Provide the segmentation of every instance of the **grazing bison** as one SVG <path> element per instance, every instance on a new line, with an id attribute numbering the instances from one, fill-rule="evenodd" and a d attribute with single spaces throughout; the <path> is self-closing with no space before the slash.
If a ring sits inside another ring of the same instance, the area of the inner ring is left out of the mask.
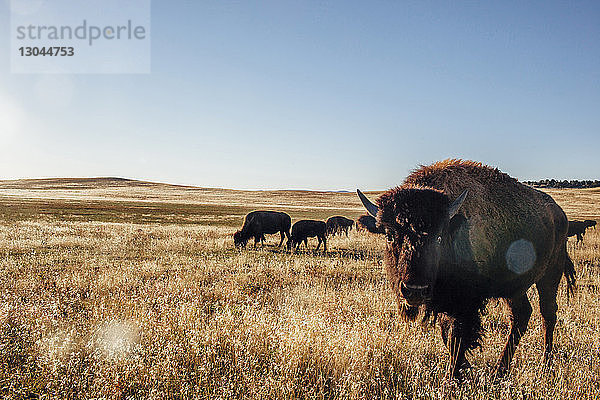
<path id="1" fill-rule="evenodd" d="M 508 372 L 512 357 L 521 337 L 527 328 L 532 310 L 526 291 L 535 283 L 539 296 L 539 304 L 545 331 L 545 360 L 550 359 L 557 308 L 556 296 L 560 280 L 565 275 L 570 293 L 575 285 L 575 271 L 566 249 L 567 220 L 564 212 L 549 195 L 524 185 L 498 170 L 471 161 L 447 160 L 416 169 L 401 186 L 381 194 L 375 206 L 358 190 L 359 197 L 371 215 L 376 216 L 378 226 L 386 231 L 386 269 L 402 315 L 410 321 L 421 315 L 423 320 L 432 317 L 440 321 L 442 338 L 451 354 L 450 371 L 454 377 L 460 377 L 462 369 L 470 367 L 465 354 L 480 346 L 482 334 L 481 314 L 489 298 L 500 298 L 507 304 L 512 324 L 511 331 L 496 369 L 499 376 Z"/>
<path id="2" fill-rule="evenodd" d="M 356 220 L 357 231 L 365 229 L 372 233 L 376 233 L 380 234 L 385 233 L 383 230 L 377 227 L 376 220 L 373 216 L 369 215 L 362 215 Z"/>
<path id="3" fill-rule="evenodd" d="M 234 234 L 234 243 L 236 247 L 245 247 L 249 239 L 253 237 L 256 245 L 259 241 L 264 243 L 265 238 L 263 234 L 274 234 L 279 232 L 281 236 L 280 247 L 283 241 L 286 236 L 289 243 L 290 233 L 291 219 L 289 215 L 283 212 L 267 211 L 254 211 L 247 214 L 242 228 Z"/>
<path id="4" fill-rule="evenodd" d="M 333 235 L 339 233 L 345 233 L 348 237 L 348 233 L 352 228 L 354 221 L 345 217 L 341 216 L 335 216 L 327 219 L 326 224 L 327 230 L 327 234 L 331 234 Z"/>
<path id="5" fill-rule="evenodd" d="M 294 245 L 296 250 L 303 241 L 307 249 L 307 237 L 318 237 L 318 244 L 315 250 L 318 250 L 323 241 L 324 251 L 327 251 L 326 244 L 326 223 L 322 221 L 310 220 L 302 220 L 294 223 L 291 233 L 291 239 L 287 242 L 288 249 L 291 249 Z"/>
<path id="6" fill-rule="evenodd" d="M 583 242 L 583 237 L 587 228 L 592 227 L 596 225 L 596 221 L 592 220 L 587 220 L 583 221 L 569 221 L 567 237 L 576 236 L 578 242 L 576 243 Z"/>

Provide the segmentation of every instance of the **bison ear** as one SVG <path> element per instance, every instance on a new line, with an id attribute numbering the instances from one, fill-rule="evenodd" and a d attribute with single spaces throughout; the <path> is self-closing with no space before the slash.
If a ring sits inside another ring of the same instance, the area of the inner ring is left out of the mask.
<path id="1" fill-rule="evenodd" d="M 468 189 L 467 189 L 450 205 L 448 211 L 448 216 L 450 220 L 458 211 L 465 199 L 468 193 Z"/>
<path id="2" fill-rule="evenodd" d="M 376 218 L 377 216 L 378 211 L 378 207 L 374 204 L 358 189 L 357 188 L 357 193 L 362 203 L 370 214 L 374 217 Z"/>

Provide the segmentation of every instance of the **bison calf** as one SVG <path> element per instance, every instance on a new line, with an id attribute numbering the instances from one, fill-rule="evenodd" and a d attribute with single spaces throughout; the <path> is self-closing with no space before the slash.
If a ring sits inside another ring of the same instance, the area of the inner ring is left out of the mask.
<path id="1" fill-rule="evenodd" d="M 345 217 L 341 216 L 335 216 L 327 219 L 326 224 L 327 230 L 327 234 L 345 233 L 348 237 L 348 233 L 352 228 L 354 221 Z"/>
<path id="2" fill-rule="evenodd" d="M 293 247 L 297 249 L 303 241 L 307 249 L 307 237 L 318 237 L 318 244 L 315 250 L 318 250 L 323 241 L 324 251 L 327 251 L 326 244 L 326 223 L 322 221 L 310 220 L 303 220 L 293 223 L 291 237 L 287 244 L 289 250 Z"/>

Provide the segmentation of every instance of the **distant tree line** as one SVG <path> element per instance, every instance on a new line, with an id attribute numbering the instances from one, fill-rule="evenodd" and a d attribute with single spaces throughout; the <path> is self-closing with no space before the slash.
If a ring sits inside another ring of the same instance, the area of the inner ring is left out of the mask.
<path id="1" fill-rule="evenodd" d="M 564 180 L 546 179 L 536 181 L 525 181 L 524 183 L 531 186 L 535 187 L 544 188 L 591 188 L 600 187 L 600 180 Z"/>

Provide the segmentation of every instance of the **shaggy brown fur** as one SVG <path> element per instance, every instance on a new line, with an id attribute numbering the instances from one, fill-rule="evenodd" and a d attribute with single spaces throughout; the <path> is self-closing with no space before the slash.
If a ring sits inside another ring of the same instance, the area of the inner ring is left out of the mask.
<path id="1" fill-rule="evenodd" d="M 420 314 L 426 319 L 430 316 L 439 317 L 443 339 L 452 355 L 451 373 L 458 378 L 461 369 L 470 366 L 465 356 L 468 351 L 480 346 L 482 331 L 481 318 L 487 299 L 502 298 L 509 307 L 512 329 L 497 369 L 498 374 L 507 373 L 516 346 L 527 327 L 532 309 L 525 291 L 535 283 L 540 299 L 540 308 L 545 327 L 546 359 L 550 355 L 557 309 L 556 295 L 561 276 L 565 273 L 570 290 L 574 285 L 575 275 L 573 265 L 566 252 L 567 219 L 564 213 L 550 196 L 523 184 L 494 168 L 470 161 L 447 160 L 415 170 L 401 186 L 386 192 L 376 201 L 379 208 L 377 219 L 378 227 L 385 229 L 388 242 L 386 253 L 386 270 L 402 313 L 407 319 L 414 320 Z M 449 205 L 467 189 L 468 194 L 457 215 L 449 219 Z"/>

